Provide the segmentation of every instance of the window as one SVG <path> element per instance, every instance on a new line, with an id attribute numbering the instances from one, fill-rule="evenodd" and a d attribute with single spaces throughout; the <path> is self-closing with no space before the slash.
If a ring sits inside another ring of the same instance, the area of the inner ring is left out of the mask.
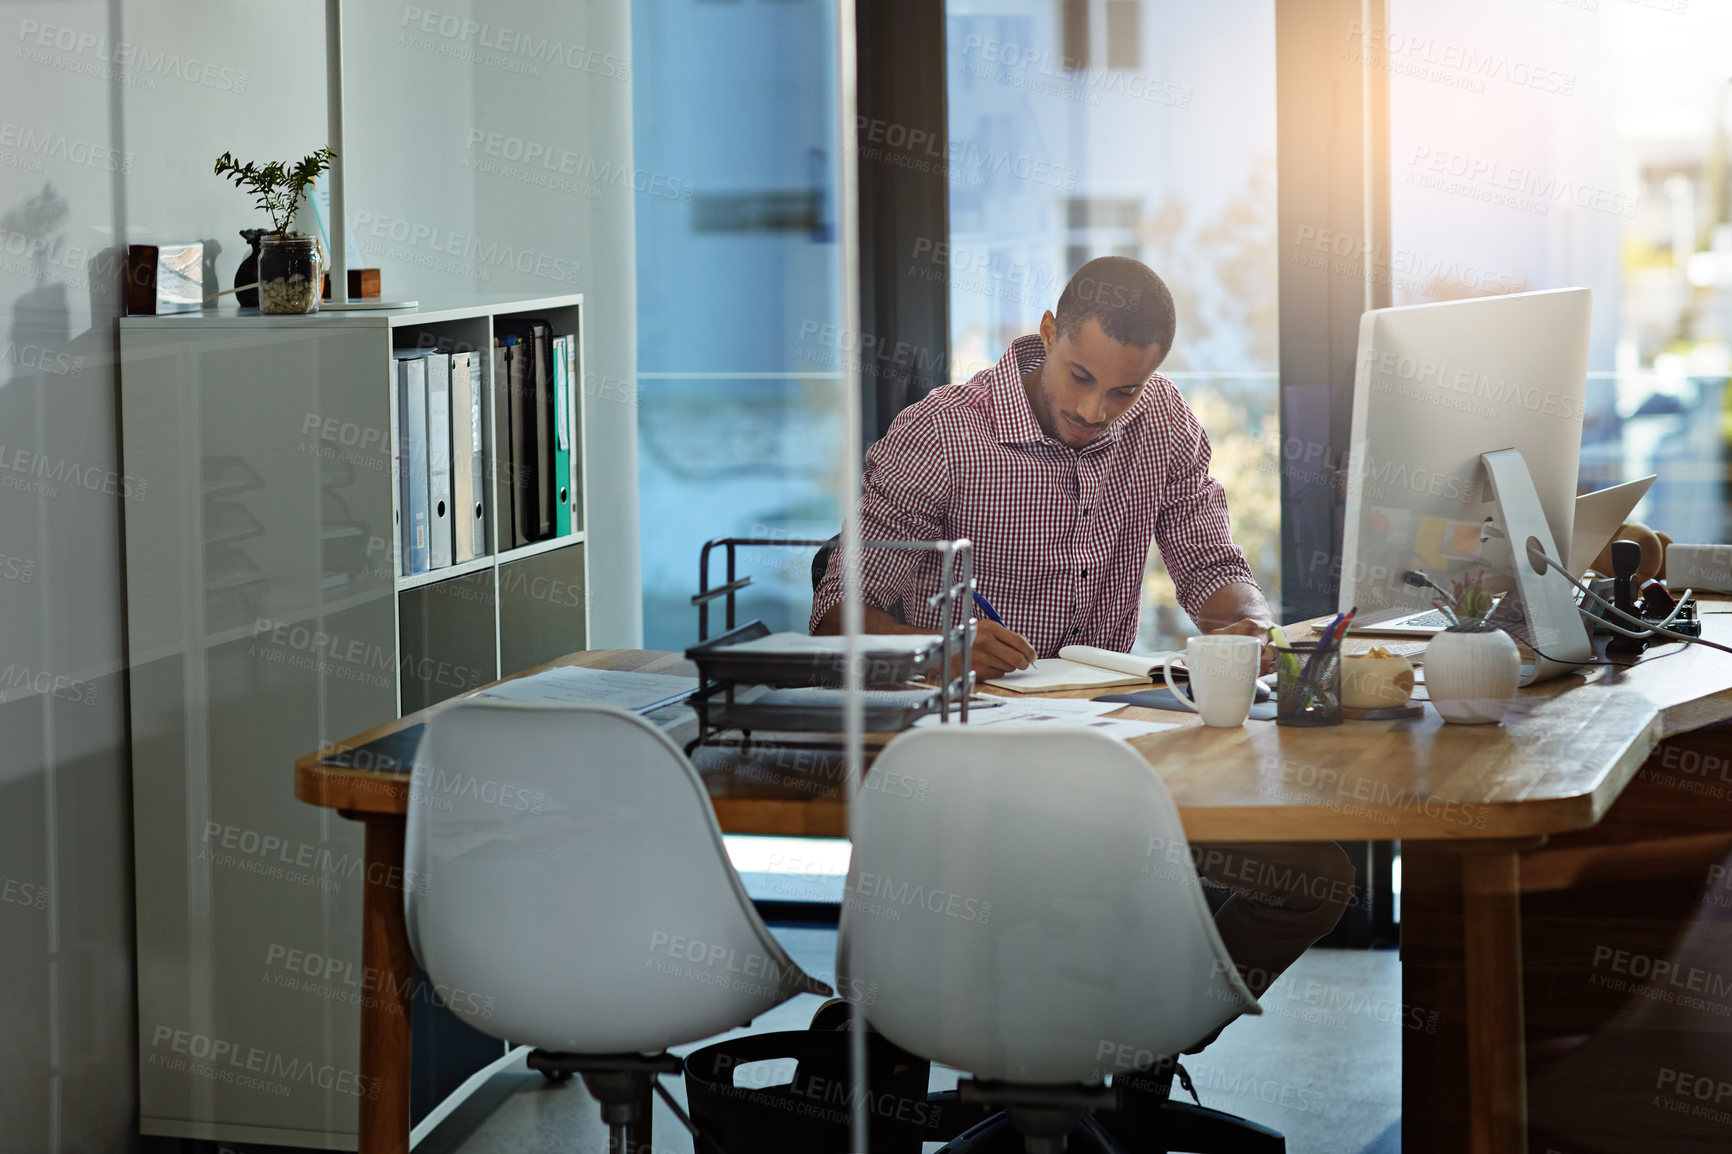
<path id="1" fill-rule="evenodd" d="M 837 336 L 839 274 L 831 171 L 835 159 L 834 26 L 830 5 L 807 0 L 633 4 L 635 167 L 664 180 L 645 180 L 637 200 L 639 396 L 639 471 L 645 646 L 681 650 L 696 640 L 697 563 L 702 542 L 717 536 L 828 537 L 840 526 L 835 463 L 841 449 L 841 344 Z M 804 630 L 810 604 L 809 551 L 770 549 L 742 553 L 742 573 L 755 581 L 740 597 L 741 621 L 763 618 L 773 629 Z"/>
<path id="2" fill-rule="evenodd" d="M 1389 23 L 1370 59 L 1390 69 L 1392 187 L 1390 271 L 1396 305 L 1577 284 L 1594 290 L 1594 311 L 1580 481 L 1583 492 L 1655 472 L 1660 477 L 1634 515 L 1682 541 L 1725 541 L 1732 530 L 1726 512 L 1727 374 L 1732 362 L 1732 189 L 1726 171 L 1732 102 L 1723 46 L 1732 40 L 1732 10 L 1724 5 L 1623 4 L 1518 6 L 1479 0 L 1439 7 L 1416 0 L 1391 0 Z"/>
<path id="3" fill-rule="evenodd" d="M 950 155 L 952 380 L 964 380 L 996 361 L 1014 337 L 1034 330 L 1076 268 L 1095 256 L 1117 254 L 1144 260 L 1168 282 L 1178 304 L 1179 334 L 1162 371 L 1174 380 L 1212 437 L 1214 474 L 1227 489 L 1235 537 L 1272 600 L 1279 589 L 1279 478 L 1263 446 L 1278 442 L 1276 404 L 1276 321 L 1274 16 L 1268 0 L 1197 4 L 1174 0 L 968 0 L 951 0 L 947 12 Z M 1168 647 L 1193 631 L 1153 550 L 1147 572 L 1140 640 L 1151 647 Z"/>

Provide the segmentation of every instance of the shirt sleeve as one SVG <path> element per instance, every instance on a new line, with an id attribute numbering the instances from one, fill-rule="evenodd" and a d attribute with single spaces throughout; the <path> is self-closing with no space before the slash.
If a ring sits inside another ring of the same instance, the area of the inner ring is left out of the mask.
<path id="1" fill-rule="evenodd" d="M 949 464 L 932 423 L 910 408 L 893 421 L 889 431 L 868 451 L 858 507 L 862 540 L 930 541 L 945 540 L 950 487 Z M 918 590 L 921 565 L 929 557 L 916 551 L 866 549 L 860 559 L 863 603 L 892 613 Z M 815 629 L 822 617 L 842 601 L 842 557 L 840 549 L 831 554 L 829 566 L 814 595 L 810 629 Z M 905 612 L 905 621 L 918 616 L 912 612 Z"/>
<path id="2" fill-rule="evenodd" d="M 1226 499 L 1221 484 L 1208 473 L 1212 452 L 1207 436 L 1189 407 L 1175 390 L 1170 394 L 1169 427 L 1173 430 L 1168 469 L 1155 528 L 1155 539 L 1174 585 L 1178 604 L 1195 620 L 1210 595 L 1235 582 L 1256 583 L 1241 549 L 1232 540 Z"/>

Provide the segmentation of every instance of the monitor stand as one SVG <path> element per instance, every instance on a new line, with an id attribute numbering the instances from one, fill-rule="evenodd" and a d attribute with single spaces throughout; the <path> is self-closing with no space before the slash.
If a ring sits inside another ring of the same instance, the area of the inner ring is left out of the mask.
<path id="1" fill-rule="evenodd" d="M 1575 603 L 1573 586 L 1552 566 L 1537 567 L 1527 557 L 1532 544 L 1560 563 L 1565 561 L 1552 536 L 1531 475 L 1519 450 L 1509 448 L 1480 455 L 1497 509 L 1499 527 L 1507 534 L 1520 603 L 1525 615 L 1523 625 L 1528 637 L 1516 636 L 1536 649 L 1533 666 L 1525 666 L 1520 684 L 1525 686 L 1573 672 L 1594 659 L 1591 637 Z"/>

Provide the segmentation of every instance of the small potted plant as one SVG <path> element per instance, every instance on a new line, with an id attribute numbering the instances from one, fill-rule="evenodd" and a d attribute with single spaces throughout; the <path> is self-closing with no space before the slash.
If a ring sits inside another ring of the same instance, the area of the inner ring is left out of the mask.
<path id="1" fill-rule="evenodd" d="M 1429 642 L 1423 658 L 1425 681 L 1432 703 L 1446 722 L 1461 724 L 1490 724 L 1499 722 L 1507 711 L 1520 678 L 1520 655 L 1515 643 L 1506 632 L 1486 622 L 1494 604 L 1481 570 L 1451 581 L 1453 596 L 1433 601 L 1452 623 Z"/>
<path id="2" fill-rule="evenodd" d="M 323 262 L 316 237 L 289 231 L 301 196 L 328 167 L 335 154 L 327 146 L 291 165 L 273 161 L 262 166 L 249 162 L 242 164 L 227 151 L 215 161 L 215 174 L 228 177 L 237 187 L 254 193 L 256 206 L 267 214 L 273 228 L 261 238 L 258 251 L 258 301 L 262 314 L 302 314 L 316 312 L 322 294 Z"/>

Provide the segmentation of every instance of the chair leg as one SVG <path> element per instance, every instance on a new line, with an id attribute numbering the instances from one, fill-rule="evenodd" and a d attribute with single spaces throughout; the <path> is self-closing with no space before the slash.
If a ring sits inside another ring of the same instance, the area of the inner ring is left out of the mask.
<path id="1" fill-rule="evenodd" d="M 586 1088 L 599 1104 L 603 1120 L 609 1128 L 608 1154 L 634 1154 L 652 1149 L 653 1092 L 651 1082 L 656 1074 L 641 1072 L 581 1071 Z"/>
<path id="2" fill-rule="evenodd" d="M 646 1096 L 642 1104 L 642 1113 L 634 1121 L 618 1126 L 610 1126 L 609 1154 L 649 1154 L 654 1149 L 652 1132 L 653 1118 L 653 1097 Z"/>
<path id="3" fill-rule="evenodd" d="M 557 1081 L 579 1073 L 592 1097 L 598 1102 L 603 1121 L 609 1127 L 608 1154 L 645 1154 L 652 1150 L 652 1126 L 654 1090 L 658 1075 L 678 1072 L 683 1069 L 680 1059 L 666 1053 L 652 1055 L 634 1054 L 592 1055 L 553 1052 L 536 1049 L 528 1057 L 528 1066 Z"/>

